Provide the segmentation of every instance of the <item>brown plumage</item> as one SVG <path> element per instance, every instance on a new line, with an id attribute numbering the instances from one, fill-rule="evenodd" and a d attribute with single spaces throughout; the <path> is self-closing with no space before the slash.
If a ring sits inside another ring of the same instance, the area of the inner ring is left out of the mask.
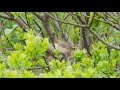
<path id="1" fill-rule="evenodd" d="M 71 44 L 67 42 L 59 40 L 56 40 L 54 43 L 56 50 L 57 48 L 60 52 L 65 53 L 67 53 L 71 51 L 73 48 L 74 50 L 74 46 Z"/>

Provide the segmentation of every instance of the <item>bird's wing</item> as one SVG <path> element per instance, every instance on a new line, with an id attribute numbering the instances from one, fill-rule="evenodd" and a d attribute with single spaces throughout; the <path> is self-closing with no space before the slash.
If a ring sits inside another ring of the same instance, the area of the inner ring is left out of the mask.
<path id="1" fill-rule="evenodd" d="M 59 44 L 60 46 L 64 48 L 71 49 L 72 48 L 71 44 L 65 43 L 64 44 L 60 43 Z"/>

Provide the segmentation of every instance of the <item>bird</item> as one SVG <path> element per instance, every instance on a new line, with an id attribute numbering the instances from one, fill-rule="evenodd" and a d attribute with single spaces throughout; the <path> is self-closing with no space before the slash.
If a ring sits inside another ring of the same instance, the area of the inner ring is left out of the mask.
<path id="1" fill-rule="evenodd" d="M 74 50 L 75 49 L 73 44 L 70 43 L 65 41 L 60 40 L 56 39 L 58 40 L 55 40 L 54 45 L 56 49 L 57 49 L 62 53 L 64 53 L 69 54 L 71 50 Z"/>
<path id="2" fill-rule="evenodd" d="M 72 53 L 71 51 L 76 49 L 78 47 L 74 47 L 74 45 L 72 43 L 58 39 L 55 34 L 56 33 L 53 33 L 52 38 L 52 43 L 55 49 L 57 49 L 57 50 L 61 52 L 59 53 L 61 53 L 63 57 L 62 56 L 61 60 L 63 60 L 63 58 L 67 61 L 68 60 L 70 60 L 70 57 Z"/>

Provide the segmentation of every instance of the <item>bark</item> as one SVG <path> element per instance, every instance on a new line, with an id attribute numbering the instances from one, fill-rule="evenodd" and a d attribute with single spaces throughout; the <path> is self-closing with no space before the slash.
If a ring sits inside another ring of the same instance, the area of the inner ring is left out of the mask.
<path id="1" fill-rule="evenodd" d="M 92 36 L 91 38 L 90 33 L 88 29 L 90 28 L 83 27 L 82 26 L 80 31 L 81 31 L 80 35 L 81 33 L 80 38 L 80 43 L 81 41 L 80 49 L 86 48 L 88 54 L 91 56 L 90 51 L 90 47 L 92 43 Z M 89 19 L 84 17 L 85 16 L 80 16 L 82 17 L 78 16 L 79 22 L 83 25 L 88 25 L 89 21 Z M 85 14 L 89 15 L 89 12 L 88 12 Z"/>

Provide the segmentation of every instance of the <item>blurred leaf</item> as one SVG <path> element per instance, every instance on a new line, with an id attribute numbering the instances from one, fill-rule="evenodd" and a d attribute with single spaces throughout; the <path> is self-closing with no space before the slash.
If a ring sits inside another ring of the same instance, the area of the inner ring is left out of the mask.
<path id="1" fill-rule="evenodd" d="M 11 29 L 5 29 L 5 34 L 9 34 L 19 25 L 13 25 L 13 28 Z"/>

